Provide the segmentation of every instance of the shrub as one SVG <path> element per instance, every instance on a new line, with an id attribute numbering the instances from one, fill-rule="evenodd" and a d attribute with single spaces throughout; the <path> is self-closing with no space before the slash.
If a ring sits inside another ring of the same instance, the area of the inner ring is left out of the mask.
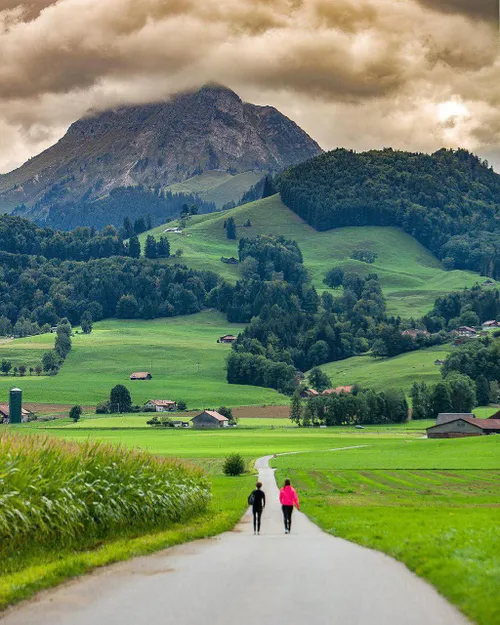
<path id="1" fill-rule="evenodd" d="M 239 454 L 232 454 L 226 458 L 223 466 L 223 470 L 226 475 L 232 476 L 236 476 L 240 475 L 245 472 L 245 463 L 243 457 Z"/>
<path id="2" fill-rule="evenodd" d="M 110 411 L 110 406 L 108 401 L 104 401 L 99 403 L 96 407 L 96 414 L 108 414 Z"/>
<path id="3" fill-rule="evenodd" d="M 185 411 L 187 408 L 187 404 L 185 401 L 181 400 L 177 402 L 177 406 L 178 410 L 183 411 Z"/>

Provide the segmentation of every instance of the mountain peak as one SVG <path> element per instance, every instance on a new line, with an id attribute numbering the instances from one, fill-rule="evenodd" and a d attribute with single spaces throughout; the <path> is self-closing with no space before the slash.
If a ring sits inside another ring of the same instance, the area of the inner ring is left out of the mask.
<path id="1" fill-rule="evenodd" d="M 107 196 L 114 188 L 139 186 L 146 190 L 163 191 L 194 176 L 211 171 L 222 172 L 232 176 L 249 172 L 263 176 L 313 157 L 321 152 L 320 147 L 292 121 L 272 107 L 263 107 L 243 102 L 237 94 L 226 86 L 211 82 L 196 90 L 179 94 L 167 102 L 144 105 L 128 106 L 87 116 L 74 123 L 59 142 L 15 171 L 0 178 L 0 210 L 6 211 L 23 204 L 29 209 L 48 211 L 52 207 L 73 202 L 91 201 Z M 236 203 L 247 189 L 235 184 Z"/>

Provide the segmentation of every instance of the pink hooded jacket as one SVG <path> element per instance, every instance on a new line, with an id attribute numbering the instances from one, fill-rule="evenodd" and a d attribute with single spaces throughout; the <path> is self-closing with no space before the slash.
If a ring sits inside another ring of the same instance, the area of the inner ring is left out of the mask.
<path id="1" fill-rule="evenodd" d="M 300 508 L 298 496 L 296 490 L 291 486 L 285 486 L 280 490 L 280 494 L 279 496 L 281 505 L 290 506 L 295 506 L 298 508 Z"/>

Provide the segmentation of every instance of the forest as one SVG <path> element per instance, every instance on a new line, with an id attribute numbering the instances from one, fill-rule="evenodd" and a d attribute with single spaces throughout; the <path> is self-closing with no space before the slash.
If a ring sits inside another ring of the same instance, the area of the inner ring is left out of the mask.
<path id="1" fill-rule="evenodd" d="M 494 278 L 500 277 L 500 176 L 476 156 L 464 150 L 440 150 L 432 155 L 396 151 L 389 149 L 359 153 L 343 149 L 337 149 L 288 169 L 279 177 L 277 182 L 283 203 L 319 231 L 348 226 L 391 226 L 400 227 L 437 255 L 448 269 L 469 269 Z"/>
<path id="2" fill-rule="evenodd" d="M 200 213 L 214 212 L 216 208 L 214 203 L 201 201 L 198 196 L 191 194 L 176 194 L 167 190 L 163 191 L 158 187 L 153 190 L 146 189 L 140 186 L 130 187 L 120 187 L 112 190 L 99 200 L 90 201 L 84 196 L 77 202 L 68 202 L 65 198 L 64 192 L 65 186 L 61 183 L 61 189 L 56 185 L 50 190 L 31 208 L 21 205 L 14 210 L 13 214 L 31 218 L 38 224 L 60 230 L 71 230 L 82 226 L 89 227 L 103 228 L 109 224 L 119 228 L 126 217 L 133 220 L 150 214 L 154 226 L 162 224 L 175 216 L 179 215 L 184 204 L 196 204 Z"/>

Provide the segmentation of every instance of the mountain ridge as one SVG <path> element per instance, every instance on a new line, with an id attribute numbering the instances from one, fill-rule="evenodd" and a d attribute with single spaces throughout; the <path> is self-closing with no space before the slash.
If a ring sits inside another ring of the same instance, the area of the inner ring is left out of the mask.
<path id="1" fill-rule="evenodd" d="M 23 204 L 41 217 L 55 203 L 91 201 L 101 198 L 117 187 L 140 186 L 156 192 L 206 171 L 225 171 L 234 175 L 250 171 L 273 173 L 321 153 L 321 148 L 298 125 L 271 106 L 258 106 L 245 102 L 234 92 L 224 86 L 209 84 L 197 90 L 176 95 L 171 100 L 154 104 L 127 106 L 85 116 L 73 123 L 58 142 L 14 171 L 0 176 L 0 209 L 9 211 Z"/>

